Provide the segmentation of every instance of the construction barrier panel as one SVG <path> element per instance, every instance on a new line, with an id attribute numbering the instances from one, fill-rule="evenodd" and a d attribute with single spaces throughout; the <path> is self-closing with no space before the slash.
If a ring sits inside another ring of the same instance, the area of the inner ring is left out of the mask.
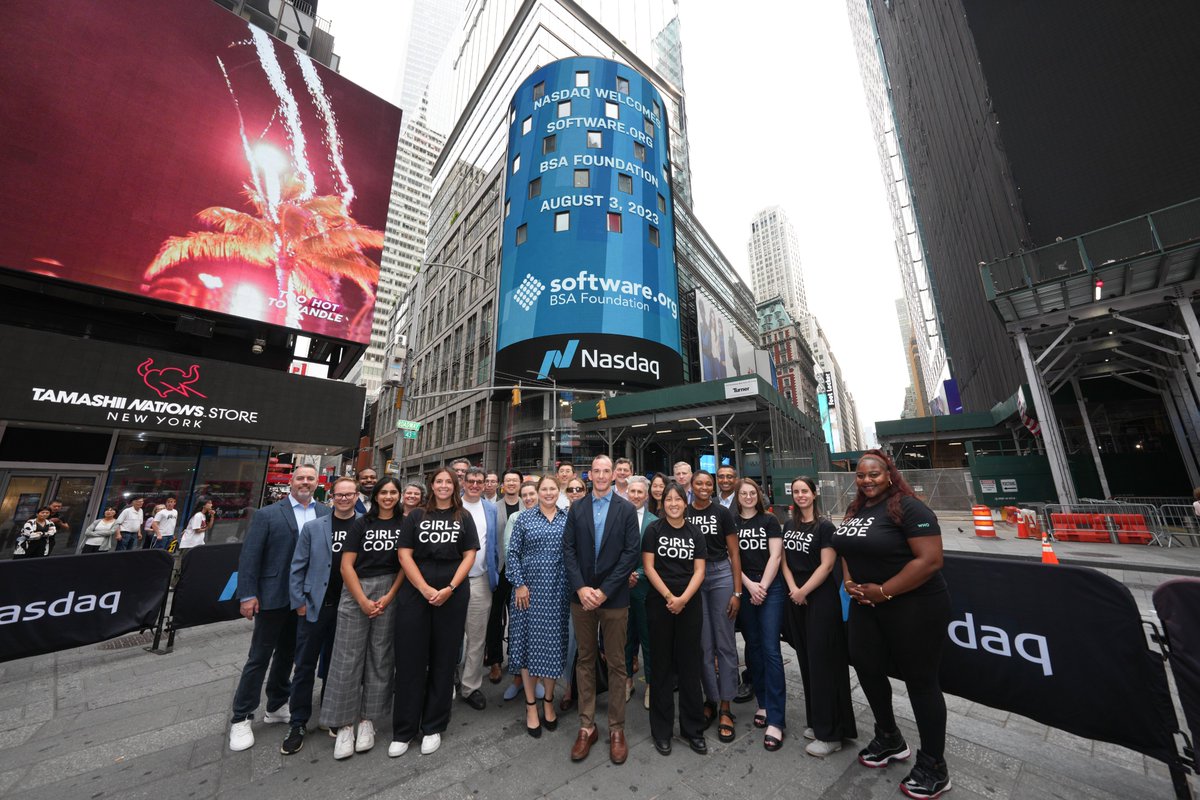
<path id="1" fill-rule="evenodd" d="M 172 628 L 178 629 L 240 618 L 240 604 L 235 596 L 239 556 L 243 544 L 237 542 L 228 544 L 207 545 L 189 550 L 183 556 L 179 580 L 176 584 L 171 609 Z"/>
<path id="2" fill-rule="evenodd" d="M 20 559 L 0 562 L 0 662 L 96 643 L 139 630 L 153 628 L 166 594 L 173 569 L 173 557 L 164 550 L 133 551 Z"/>

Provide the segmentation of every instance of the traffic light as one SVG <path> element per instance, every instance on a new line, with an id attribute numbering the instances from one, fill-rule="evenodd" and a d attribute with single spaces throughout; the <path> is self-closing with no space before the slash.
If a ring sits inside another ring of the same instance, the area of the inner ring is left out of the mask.
<path id="1" fill-rule="evenodd" d="M 397 410 L 401 410 L 403 406 L 404 396 L 405 391 L 403 387 L 398 387 L 396 391 L 394 402 L 394 408 Z"/>
<path id="2" fill-rule="evenodd" d="M 607 416 L 606 401 L 603 399 L 599 399 L 596 407 L 597 415 L 597 419 L 607 419 L 608 415 Z"/>
<path id="3" fill-rule="evenodd" d="M 520 387 L 514 387 L 512 390 L 511 400 L 511 404 L 514 408 L 521 405 L 521 394 Z"/>

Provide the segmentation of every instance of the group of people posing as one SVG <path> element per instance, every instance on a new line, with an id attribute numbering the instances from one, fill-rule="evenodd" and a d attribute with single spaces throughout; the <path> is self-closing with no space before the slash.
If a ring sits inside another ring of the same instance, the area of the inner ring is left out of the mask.
<path id="1" fill-rule="evenodd" d="M 399 757 L 418 742 L 422 755 L 438 750 L 456 697 L 474 709 L 484 709 L 483 679 L 501 682 L 503 663 L 512 678 L 504 699 L 524 698 L 526 732 L 535 737 L 557 728 L 561 714 L 578 705 L 579 725 L 569 757 L 582 762 L 601 738 L 595 707 L 606 676 L 609 759 L 617 765 L 626 761 L 625 715 L 640 651 L 653 746 L 669 756 L 675 734 L 695 752 L 707 753 L 706 731 L 715 723 L 721 742 L 737 737 L 732 706 L 740 682 L 735 630 L 740 626 L 764 749 L 780 751 L 788 733 L 781 636 L 795 649 L 804 685 L 806 753 L 825 758 L 859 735 L 849 692 L 852 663 L 875 718 L 874 738 L 858 754 L 863 765 L 879 768 L 912 755 L 893 715 L 889 667 L 905 681 L 920 737 L 916 763 L 899 788 L 910 797 L 935 798 L 951 788 L 944 756 L 946 713 L 937 670 L 950 612 L 938 523 L 882 451 L 867 451 L 856 466 L 857 494 L 840 524 L 820 516 L 817 483 L 805 476 L 791 481 L 791 508 L 782 525 L 756 482 L 722 466 L 718 477 L 677 463 L 672 475 L 636 476 L 628 460 L 596 456 L 584 481 L 566 464 L 555 474 L 528 479 L 513 470 L 496 476 L 460 460 L 435 471 L 424 486 L 360 470 L 360 481 L 341 477 L 331 486 L 332 510 L 313 499 L 317 473 L 307 466 L 295 469 L 288 496 L 255 515 L 242 550 L 236 594 L 244 616 L 255 621 L 250 650 L 234 699 L 229 742 L 234 751 L 254 746 L 252 723 L 266 681 L 266 721 L 289 725 L 280 752 L 297 753 L 309 732 L 316 675 L 323 676 L 319 725 L 333 737 L 335 760 L 374 748 L 377 721 L 391 713 L 389 756 Z M 851 600 L 848 618 L 843 614 L 842 587 Z"/>

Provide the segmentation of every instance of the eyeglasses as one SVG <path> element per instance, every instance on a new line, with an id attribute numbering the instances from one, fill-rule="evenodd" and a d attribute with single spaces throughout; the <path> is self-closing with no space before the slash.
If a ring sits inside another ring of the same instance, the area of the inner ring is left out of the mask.
<path id="1" fill-rule="evenodd" d="M 586 491 L 584 487 L 568 487 L 564 490 L 568 493 L 582 493 Z"/>
<path id="2" fill-rule="evenodd" d="M 485 482 L 480 479 L 468 479 L 464 482 L 469 485 L 481 485 Z"/>
<path id="3" fill-rule="evenodd" d="M 357 493 L 338 493 L 333 495 L 334 499 L 339 500 L 345 500 L 355 498 L 357 497 Z"/>

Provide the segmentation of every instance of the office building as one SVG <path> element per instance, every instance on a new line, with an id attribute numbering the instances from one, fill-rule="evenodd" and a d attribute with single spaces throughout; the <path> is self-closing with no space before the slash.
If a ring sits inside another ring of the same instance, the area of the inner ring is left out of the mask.
<path id="1" fill-rule="evenodd" d="M 826 442 L 834 453 L 855 451 L 861 449 L 864 442 L 853 397 L 843 378 L 841 370 L 829 341 L 815 315 L 809 315 L 800 325 L 814 358 L 814 368 L 817 384 L 817 395 L 821 424 L 824 429 Z"/>
<path id="2" fill-rule="evenodd" d="M 340 60 L 339 56 L 333 53 L 334 41 L 329 21 L 317 15 L 318 0 L 213 0 L 218 4 L 292 47 L 305 53 L 314 60 L 338 72 Z"/>
<path id="3" fill-rule="evenodd" d="M 817 397 L 818 385 L 815 369 L 815 359 L 804 335 L 802 327 L 793 320 L 781 298 L 777 297 L 756 305 L 762 344 L 770 354 L 776 370 L 776 387 L 793 406 L 815 420 L 820 419 L 821 413 Z"/>
<path id="4" fill-rule="evenodd" d="M 747 247 L 755 298 L 758 304 L 779 297 L 792 320 L 801 320 L 808 316 L 806 293 L 796 233 L 785 212 L 777 205 L 758 212 L 751 223 L 751 235 Z"/>
<path id="5" fill-rule="evenodd" d="M 920 356 L 922 335 L 912 323 L 907 298 L 897 298 L 896 303 L 896 311 L 904 357 L 909 371 L 910 384 L 905 393 L 905 406 L 901 417 L 926 416 L 929 412 L 925 392 L 926 385 L 922 371 L 922 362 Z"/>

